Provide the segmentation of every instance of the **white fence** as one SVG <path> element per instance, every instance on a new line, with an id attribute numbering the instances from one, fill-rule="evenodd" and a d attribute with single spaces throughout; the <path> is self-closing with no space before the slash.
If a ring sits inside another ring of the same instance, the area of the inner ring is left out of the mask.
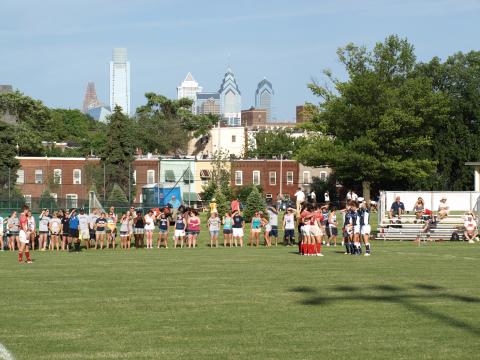
<path id="1" fill-rule="evenodd" d="M 447 199 L 447 203 L 451 211 L 467 211 L 471 210 L 477 213 L 480 213 L 480 192 L 470 191 L 417 191 L 383 191 L 380 193 L 379 216 L 379 222 L 383 221 L 387 211 L 389 211 L 391 205 L 399 195 L 401 200 L 404 203 L 406 211 L 412 212 L 414 205 L 419 197 L 423 198 L 425 204 L 425 208 L 437 212 L 440 201 L 444 195 Z"/>

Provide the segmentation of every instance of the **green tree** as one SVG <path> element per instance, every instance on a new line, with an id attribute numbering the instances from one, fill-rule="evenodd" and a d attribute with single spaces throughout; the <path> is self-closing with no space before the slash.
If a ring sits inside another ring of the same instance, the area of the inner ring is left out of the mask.
<path id="1" fill-rule="evenodd" d="M 264 191 L 262 186 L 260 185 L 248 184 L 246 185 L 235 187 L 234 194 L 234 196 L 239 199 L 239 200 L 242 204 L 246 204 L 249 194 L 255 189 L 263 196 Z"/>
<path id="2" fill-rule="evenodd" d="M 211 177 L 208 183 L 203 186 L 203 198 L 207 200 L 211 199 L 214 195 L 217 190 L 222 191 L 227 201 L 231 201 L 233 198 L 233 191 L 230 185 L 231 175 L 231 170 L 232 164 L 228 152 L 222 151 L 218 151 L 213 154 L 211 164 L 212 168 L 211 173 Z"/>
<path id="3" fill-rule="evenodd" d="M 191 138 L 201 136 L 207 134 L 211 127 L 219 121 L 218 117 L 214 115 L 195 115 L 191 113 L 192 100 L 184 98 L 177 100 L 172 100 L 160 95 L 148 92 L 145 96 L 147 100 L 147 104 L 137 109 L 137 119 L 136 123 L 138 135 L 142 140 L 141 148 L 147 152 L 166 154 L 181 154 L 186 152 L 188 143 Z"/>
<path id="4" fill-rule="evenodd" d="M 118 105 L 110 116 L 107 131 L 108 135 L 104 150 L 101 156 L 101 162 L 105 167 L 105 175 L 106 193 L 110 193 L 115 183 L 127 194 L 130 189 L 130 198 L 133 198 L 135 194 L 135 186 L 129 186 L 133 181 L 133 168 L 132 163 L 134 159 L 136 137 L 132 129 L 134 126 L 132 121 L 127 115 L 123 114 L 121 109 Z"/>
<path id="5" fill-rule="evenodd" d="M 455 54 L 442 63 L 436 56 L 428 63 L 418 64 L 416 70 L 420 76 L 426 76 L 432 79 L 433 91 L 441 93 L 448 97 L 449 105 L 449 116 L 433 123 L 435 138 L 433 145 L 429 152 L 429 156 L 438 162 L 437 173 L 433 176 L 425 179 L 423 187 L 441 190 L 472 190 L 473 184 L 472 169 L 462 164 L 469 161 L 478 161 L 480 152 L 480 104 L 479 100 L 480 78 L 480 51 L 472 51 L 465 54 L 461 52 Z"/>
<path id="6" fill-rule="evenodd" d="M 297 159 L 304 164 L 312 166 L 327 164 L 334 168 L 337 178 L 345 185 L 350 186 L 354 184 L 362 183 L 364 190 L 364 197 L 368 199 L 370 195 L 370 187 L 389 189 L 405 189 L 418 188 L 422 181 L 435 173 L 437 163 L 430 156 L 433 140 L 432 124 L 448 119 L 448 102 L 444 94 L 433 91 L 431 78 L 418 75 L 414 72 L 416 60 L 412 44 L 395 36 L 390 36 L 382 43 L 378 43 L 370 53 L 363 47 L 358 47 L 352 44 L 338 50 L 338 55 L 348 74 L 347 81 L 341 81 L 326 73 L 335 88 L 335 92 L 317 84 L 309 84 L 310 90 L 322 99 L 317 116 L 312 119 L 312 124 L 317 126 L 318 134 L 310 139 L 308 144 L 298 150 Z"/>
<path id="7" fill-rule="evenodd" d="M 299 147 L 303 146 L 306 142 L 304 136 L 296 137 L 292 136 L 292 130 L 277 129 L 279 130 L 261 130 L 257 132 L 249 142 L 249 146 L 247 154 L 248 157 L 269 158 L 278 157 L 282 156 L 287 158 L 294 154 Z"/>
<path id="8" fill-rule="evenodd" d="M 124 207 L 129 205 L 129 202 L 125 193 L 119 185 L 115 183 L 113 186 L 108 198 L 109 205 L 111 206 Z"/>
<path id="9" fill-rule="evenodd" d="M 18 192 L 16 188 L 17 172 L 19 168 L 19 162 L 16 158 L 16 144 L 15 137 L 13 133 L 13 126 L 8 125 L 0 121 L 0 199 L 7 199 L 15 194 L 18 198 Z"/>
<path id="10" fill-rule="evenodd" d="M 217 189 L 213 197 L 214 198 L 216 203 L 217 203 L 217 207 L 219 216 L 222 217 L 225 213 L 230 212 L 230 204 L 225 195 L 220 189 Z"/>
<path id="11" fill-rule="evenodd" d="M 39 200 L 40 201 L 39 206 L 40 209 L 46 208 L 49 209 L 57 209 L 58 207 L 57 201 L 51 194 L 51 193 L 50 189 L 46 188 L 45 188 L 42 193 Z"/>
<path id="12" fill-rule="evenodd" d="M 266 207 L 266 203 L 264 198 L 260 192 L 257 187 L 253 187 L 252 190 L 248 196 L 246 202 L 246 204 L 244 212 L 244 216 L 246 220 L 246 221 L 250 221 L 256 211 L 264 211 Z"/>

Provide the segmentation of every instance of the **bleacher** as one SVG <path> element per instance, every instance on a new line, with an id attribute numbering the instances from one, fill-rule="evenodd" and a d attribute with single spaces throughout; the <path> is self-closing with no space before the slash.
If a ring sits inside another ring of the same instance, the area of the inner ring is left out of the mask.
<path id="1" fill-rule="evenodd" d="M 378 225 L 378 230 L 377 239 L 390 240 L 403 240 L 410 241 L 418 238 L 422 241 L 448 241 L 456 236 L 452 234 L 457 234 L 456 238 L 463 241 L 464 239 L 464 214 L 452 214 L 445 218 L 437 222 L 433 225 L 425 229 L 427 222 L 417 220 L 414 214 L 405 214 L 399 219 L 389 220 L 386 213 L 382 220 Z"/>

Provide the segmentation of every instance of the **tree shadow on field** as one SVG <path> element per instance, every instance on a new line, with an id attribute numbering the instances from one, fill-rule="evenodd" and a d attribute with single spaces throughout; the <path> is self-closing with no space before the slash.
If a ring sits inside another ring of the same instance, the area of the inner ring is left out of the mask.
<path id="1" fill-rule="evenodd" d="M 326 306 L 332 303 L 351 301 L 375 303 L 381 302 L 400 305 L 408 310 L 441 322 L 448 326 L 464 331 L 480 337 L 480 327 L 471 324 L 434 310 L 430 307 L 419 303 L 423 300 L 429 301 L 434 300 L 444 300 L 469 304 L 476 304 L 480 303 L 480 298 L 469 296 L 453 294 L 449 293 L 446 289 L 436 285 L 415 283 L 405 287 L 401 287 L 387 284 L 383 284 L 370 286 L 351 286 L 339 285 L 328 289 L 329 294 L 325 295 L 321 294 L 320 290 L 313 287 L 301 286 L 290 289 L 291 292 L 304 294 L 304 298 L 298 301 L 299 304 L 307 306 Z M 332 290 L 339 294 L 335 295 L 331 294 Z"/>

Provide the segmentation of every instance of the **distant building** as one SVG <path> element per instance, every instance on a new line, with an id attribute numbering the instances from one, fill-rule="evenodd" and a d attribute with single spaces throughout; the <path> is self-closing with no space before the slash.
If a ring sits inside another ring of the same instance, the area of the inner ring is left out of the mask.
<path id="1" fill-rule="evenodd" d="M 241 125 L 244 126 L 248 127 L 257 126 L 262 126 L 266 125 L 268 113 L 266 109 L 261 109 L 253 108 L 253 107 L 248 110 L 242 110 L 241 115 Z"/>
<path id="2" fill-rule="evenodd" d="M 302 123 L 307 122 L 311 120 L 311 115 L 307 113 L 305 113 L 305 106 L 303 105 L 299 105 L 297 106 L 296 107 L 296 123 Z"/>
<path id="3" fill-rule="evenodd" d="M 94 119 L 98 121 L 106 123 L 107 122 L 107 118 L 111 113 L 111 109 L 105 106 L 101 105 L 96 107 L 90 108 L 86 113 Z"/>
<path id="4" fill-rule="evenodd" d="M 188 154 L 194 155 L 200 158 L 208 158 L 217 152 L 227 153 L 236 157 L 241 157 L 245 154 L 246 138 L 246 132 L 244 127 L 226 126 L 216 126 L 210 130 L 209 134 L 200 138 L 190 140 L 188 147 Z"/>
<path id="5" fill-rule="evenodd" d="M 226 124 L 230 126 L 239 126 L 241 122 L 241 93 L 238 86 L 236 82 L 235 76 L 230 67 L 225 74 L 219 89 L 221 111 L 222 117 Z"/>
<path id="6" fill-rule="evenodd" d="M 0 121 L 7 123 L 12 125 L 17 123 L 18 119 L 16 115 L 11 114 L 7 111 L 5 112 L 0 112 Z M 13 93 L 13 87 L 10 85 L 0 85 L 0 95 L 3 94 Z"/>
<path id="7" fill-rule="evenodd" d="M 200 92 L 196 94 L 196 114 L 213 114 L 220 115 L 221 108 L 220 103 L 220 94 L 216 92 Z"/>
<path id="8" fill-rule="evenodd" d="M 127 48 L 113 48 L 113 61 L 110 62 L 110 107 L 113 111 L 116 105 L 120 106 L 125 114 L 130 114 L 130 64 L 127 60 Z"/>
<path id="9" fill-rule="evenodd" d="M 98 100 L 95 87 L 95 83 L 93 82 L 89 82 L 88 81 L 87 86 L 85 93 L 82 109 L 82 113 L 87 113 L 89 109 L 97 107 L 101 105 L 100 101 Z"/>
<path id="10" fill-rule="evenodd" d="M 197 83 L 190 72 L 189 72 L 184 80 L 178 88 L 177 86 L 177 99 L 186 98 L 193 100 L 192 109 L 192 113 L 196 114 L 197 108 L 196 104 L 197 98 L 197 93 L 201 92 L 203 88 Z"/>
<path id="11" fill-rule="evenodd" d="M 274 91 L 271 82 L 264 78 L 258 85 L 255 94 L 255 108 L 260 109 L 265 109 L 267 113 L 266 119 L 270 123 L 273 119 L 272 112 L 273 114 L 273 101 Z"/>

